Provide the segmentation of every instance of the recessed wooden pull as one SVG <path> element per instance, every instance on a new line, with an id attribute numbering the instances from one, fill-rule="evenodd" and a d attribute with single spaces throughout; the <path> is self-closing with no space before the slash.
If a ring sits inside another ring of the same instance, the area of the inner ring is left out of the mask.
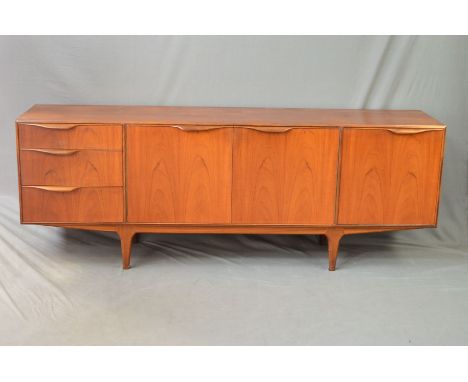
<path id="1" fill-rule="evenodd" d="M 32 151 L 37 152 L 54 155 L 64 156 L 68 155 L 72 155 L 78 152 L 79 152 L 79 150 L 67 149 L 22 149 L 22 151 Z"/>
<path id="2" fill-rule="evenodd" d="M 29 124 L 29 125 L 43 128 L 55 130 L 70 130 L 80 125 L 74 124 L 55 124 L 51 125 L 47 124 Z"/>
<path id="3" fill-rule="evenodd" d="M 219 126 L 213 125 L 215 126 L 205 125 L 171 125 L 171 127 L 181 130 L 189 132 L 204 131 L 214 130 L 224 128 L 230 126 Z"/>
<path id="4" fill-rule="evenodd" d="M 433 129 L 416 129 L 406 128 L 402 128 L 400 129 L 385 129 L 388 131 L 394 134 L 405 135 L 417 134 L 426 132 L 431 131 L 437 131 Z"/>
<path id="5" fill-rule="evenodd" d="M 24 186 L 22 187 L 33 188 L 47 191 L 56 192 L 71 192 L 76 190 L 80 188 L 80 187 L 57 186 Z"/>
<path id="6" fill-rule="evenodd" d="M 249 129 L 262 132 L 269 133 L 283 133 L 291 131 L 294 127 L 287 127 L 267 126 L 242 126 L 242 128 Z"/>

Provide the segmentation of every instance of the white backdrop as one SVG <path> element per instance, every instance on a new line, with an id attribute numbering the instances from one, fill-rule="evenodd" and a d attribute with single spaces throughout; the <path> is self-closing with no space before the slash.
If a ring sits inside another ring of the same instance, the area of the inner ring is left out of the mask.
<path id="1" fill-rule="evenodd" d="M 279 343 L 412 343 L 468 343 L 468 332 L 461 319 L 468 311 L 467 248 L 468 238 L 468 37 L 399 36 L 395 37 L 220 36 L 138 37 L 25 37 L 0 37 L 0 158 L 2 165 L 0 188 L 0 343 Z M 113 236 L 40 227 L 19 227 L 14 123 L 15 117 L 35 103 L 171 105 L 421 109 L 448 125 L 438 229 L 346 237 L 335 275 L 326 272 L 326 255 L 311 237 L 223 236 L 143 236 L 143 243 L 136 246 L 133 270 L 120 272 L 117 242 Z M 416 320 L 429 326 L 417 327 Z M 382 332 L 381 323 L 391 328 Z"/>

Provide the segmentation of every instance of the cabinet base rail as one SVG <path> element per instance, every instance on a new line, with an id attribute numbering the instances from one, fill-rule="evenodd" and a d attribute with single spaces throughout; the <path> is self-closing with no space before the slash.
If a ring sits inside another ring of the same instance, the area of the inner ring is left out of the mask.
<path id="1" fill-rule="evenodd" d="M 114 232 L 118 233 L 121 243 L 122 266 L 124 270 L 130 268 L 132 246 L 137 234 L 142 233 L 205 234 L 287 234 L 310 235 L 320 235 L 319 245 L 324 245 L 326 239 L 328 247 L 329 271 L 335 271 L 340 241 L 345 235 L 416 229 L 425 228 L 434 228 L 434 226 L 337 226 L 330 227 L 292 226 L 265 225 L 263 226 L 249 225 L 213 225 L 141 224 L 69 224 L 47 223 L 38 223 L 42 225 L 84 230 Z"/>

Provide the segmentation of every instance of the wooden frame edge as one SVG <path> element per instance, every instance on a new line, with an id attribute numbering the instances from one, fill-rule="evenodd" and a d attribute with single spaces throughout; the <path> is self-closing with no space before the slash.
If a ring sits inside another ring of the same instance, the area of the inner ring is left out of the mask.
<path id="1" fill-rule="evenodd" d="M 438 190 L 436 207 L 435 214 L 435 227 L 438 227 L 439 211 L 440 204 L 442 189 L 442 185 L 443 169 L 445 153 L 446 133 L 446 125 L 443 130 L 443 137 L 441 145 L 442 145 L 441 150 L 441 158 L 439 176 Z"/>
<path id="2" fill-rule="evenodd" d="M 338 225 L 339 211 L 340 203 L 339 203 L 341 184 L 341 175 L 342 157 L 343 133 L 344 129 L 341 125 L 338 128 L 339 135 L 338 150 L 337 166 L 336 173 L 336 189 L 335 196 L 334 225 Z"/>
<path id="3" fill-rule="evenodd" d="M 19 200 L 20 218 L 20 223 L 24 225 L 23 216 L 23 209 L 22 190 L 21 169 L 21 162 L 20 155 L 21 151 L 20 149 L 21 145 L 20 144 L 19 127 L 19 123 L 15 121 L 16 139 L 17 163 L 18 185 Z"/>
<path id="4" fill-rule="evenodd" d="M 77 224 L 69 223 L 25 223 L 38 225 L 59 227 L 64 228 L 90 230 L 95 231 L 118 232 L 124 229 L 132 231 L 136 233 L 144 233 L 205 234 L 325 234 L 331 231 L 342 231 L 344 235 L 364 233 L 395 231 L 417 229 L 430 228 L 434 226 L 354 226 L 281 226 L 277 225 L 271 226 L 265 225 L 261 226 L 245 225 L 192 225 L 170 224 L 149 224 L 115 223 Z"/>

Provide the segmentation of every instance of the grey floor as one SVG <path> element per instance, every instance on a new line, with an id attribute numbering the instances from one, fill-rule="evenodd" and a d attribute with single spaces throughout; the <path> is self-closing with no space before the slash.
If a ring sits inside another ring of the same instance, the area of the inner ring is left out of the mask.
<path id="1" fill-rule="evenodd" d="M 120 269 L 119 244 L 115 235 L 45 227 L 19 225 L 17 202 L 14 198 L 0 198 L 0 345 L 44 344 L 192 345 L 468 345 L 468 249 L 434 248 L 398 244 L 368 235 L 359 240 L 344 238 L 336 272 L 327 272 L 326 247 L 321 247 L 314 236 L 176 235 L 143 235 L 134 249 L 133 268 L 127 272 Z"/>

